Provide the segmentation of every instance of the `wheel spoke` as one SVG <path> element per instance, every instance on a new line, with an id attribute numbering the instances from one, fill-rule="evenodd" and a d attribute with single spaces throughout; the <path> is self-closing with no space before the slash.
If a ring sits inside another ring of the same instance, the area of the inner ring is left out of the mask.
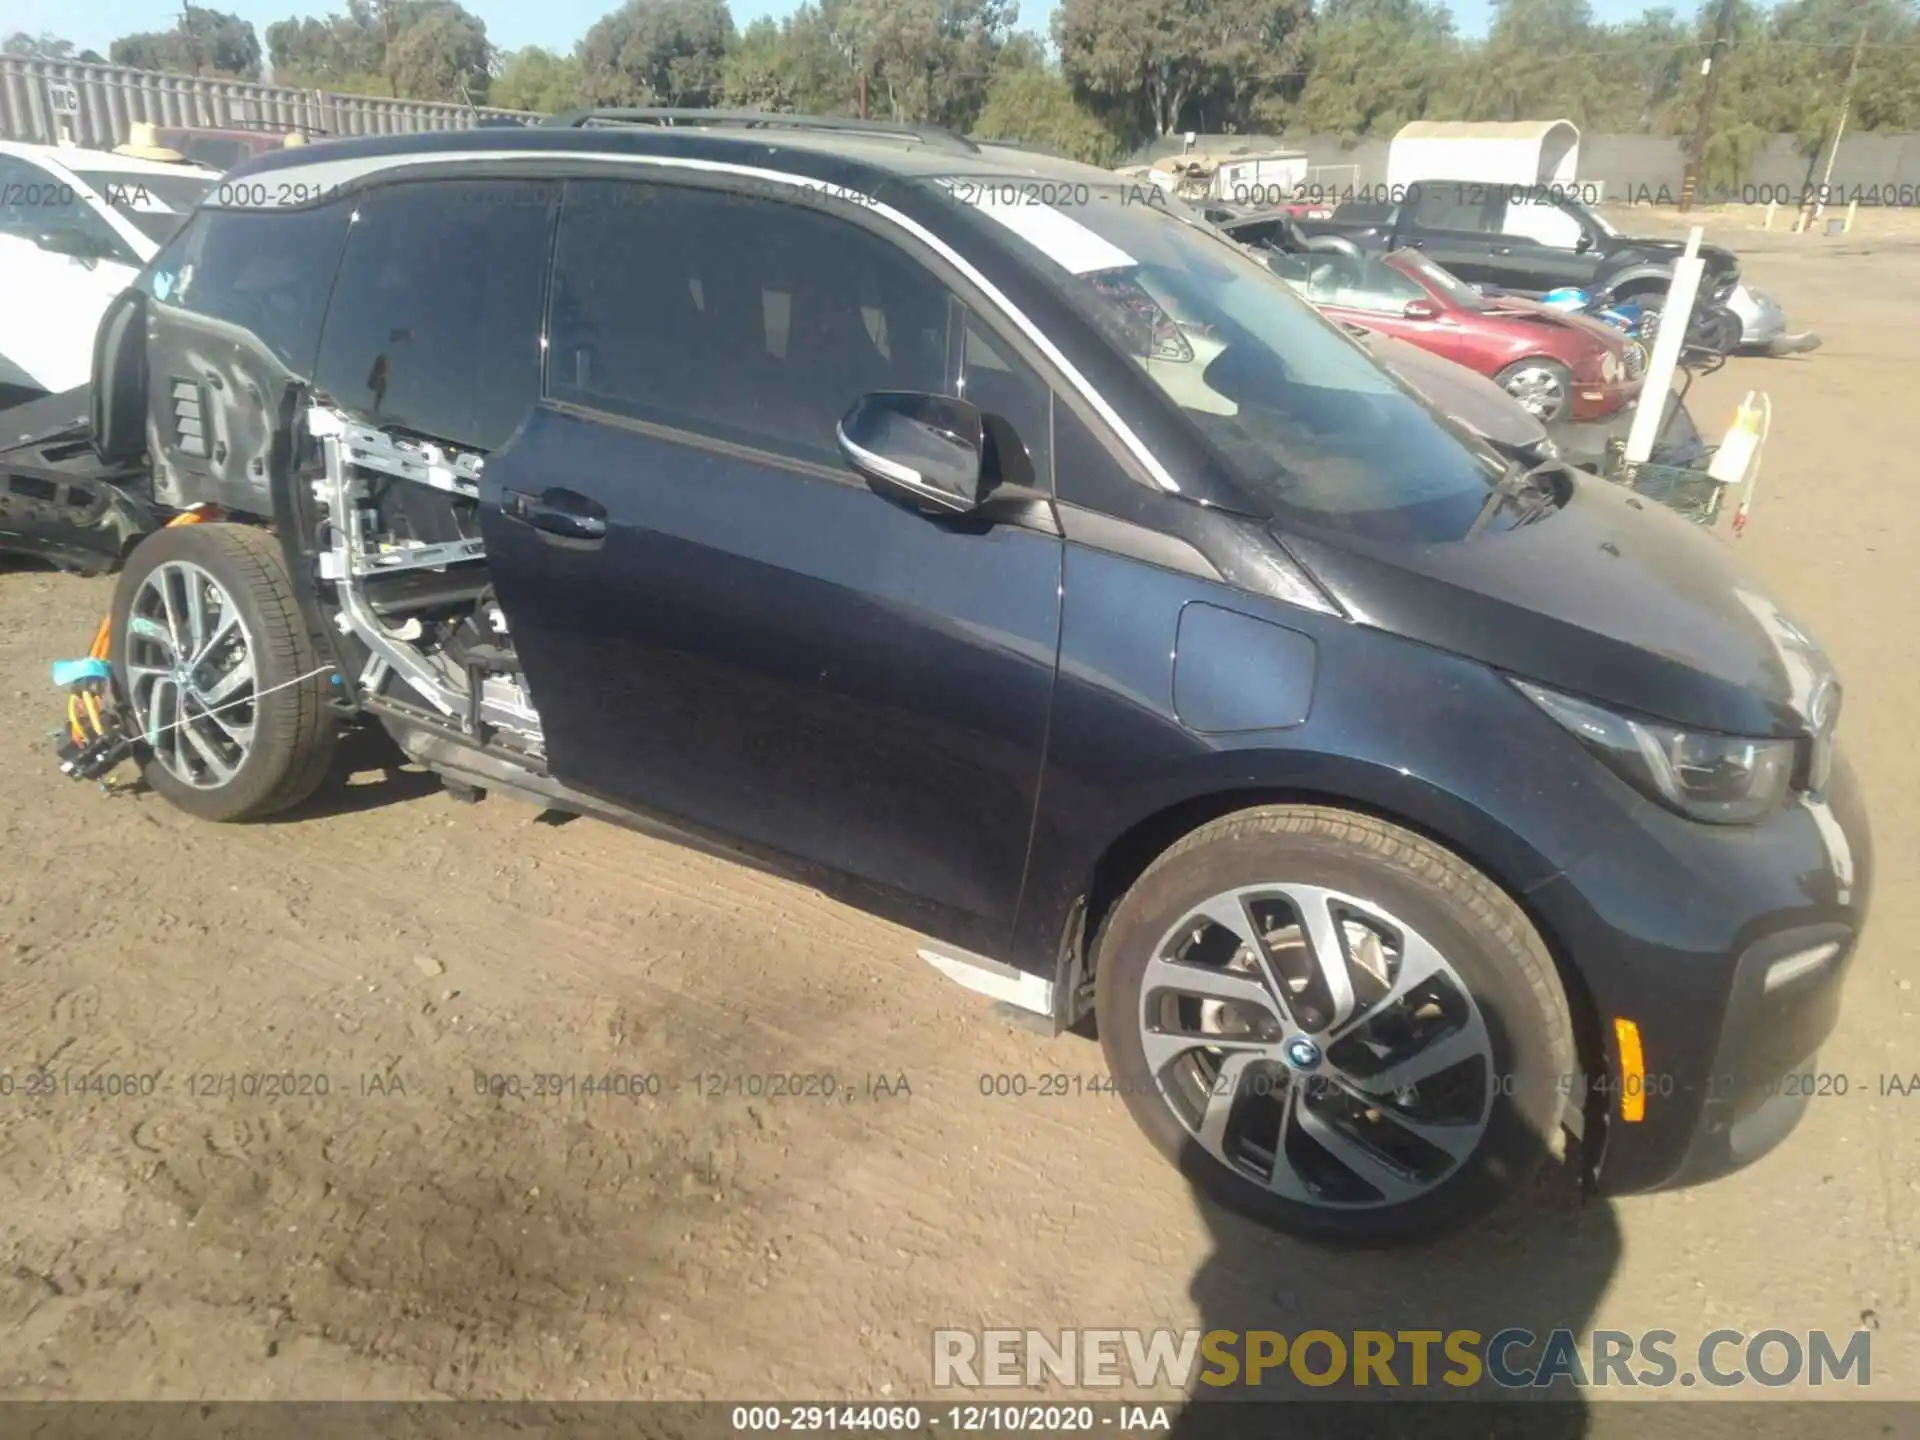
<path id="1" fill-rule="evenodd" d="M 1340 921 L 1334 912 L 1333 896 L 1325 890 L 1307 887 L 1290 887 L 1286 893 L 1301 923 L 1312 959 L 1323 981 L 1332 1006 L 1332 1016 L 1322 1029 L 1336 1032 L 1354 1013 L 1355 1001 L 1348 955 Z"/>
<path id="2" fill-rule="evenodd" d="M 196 697 L 209 709 L 224 705 L 235 699 L 241 690 L 251 685 L 254 677 L 250 656 L 238 661 L 233 668 L 220 676 L 213 686 L 198 691 Z"/>
<path id="3" fill-rule="evenodd" d="M 1304 1100 L 1296 1106 L 1295 1118 L 1301 1130 L 1317 1142 L 1340 1164 L 1380 1193 L 1384 1202 L 1391 1204 L 1411 1198 L 1425 1189 L 1425 1185 L 1391 1165 L 1367 1146 L 1318 1113 Z"/>
<path id="4" fill-rule="evenodd" d="M 1216 1155 L 1223 1155 L 1226 1132 L 1234 1108 L 1240 1098 L 1238 1089 L 1248 1067 L 1255 1057 L 1251 1052 L 1239 1052 L 1227 1056 L 1223 1061 L 1211 1085 L 1196 1137 Z"/>
<path id="5" fill-rule="evenodd" d="M 238 623 L 238 612 L 234 606 L 222 604 L 220 611 L 220 617 L 212 633 L 205 638 L 188 662 L 196 666 L 204 662 L 225 638 L 233 632 Z"/>
<path id="6" fill-rule="evenodd" d="M 1264 940 L 1240 893 L 1214 896 L 1195 912 L 1235 935 L 1250 952 L 1270 998 L 1267 1005 L 1276 1009 L 1285 1022 L 1298 1024 L 1288 1000 L 1288 993 L 1274 968 Z"/>
<path id="7" fill-rule="evenodd" d="M 1397 969 L 1387 994 L 1360 1014 L 1349 1019 L 1345 1026 L 1336 1028 L 1329 1038 L 1334 1043 L 1406 998 L 1414 990 L 1436 975 L 1450 972 L 1445 960 L 1424 940 L 1402 927 L 1398 932 L 1399 956 Z"/>
<path id="8" fill-rule="evenodd" d="M 162 623 L 146 616 L 131 615 L 127 627 L 129 636 L 154 643 L 162 647 L 170 659 L 178 655 L 172 635 Z"/>
<path id="9" fill-rule="evenodd" d="M 1294 1166 L 1288 1151 L 1288 1136 L 1299 1127 L 1298 1112 L 1304 1102 L 1301 1088 L 1295 1085 L 1287 1096 L 1274 1151 L 1273 1162 L 1266 1186 L 1272 1193 L 1300 1203 L 1315 1203 L 1319 1199 L 1311 1186 Z"/>
<path id="10" fill-rule="evenodd" d="M 1485 1053 L 1484 1028 L 1476 1021 L 1459 1027 L 1394 1064 L 1374 1074 L 1362 1076 L 1343 1070 L 1338 1075 L 1356 1090 L 1372 1098 L 1405 1089 Z"/>
<path id="11" fill-rule="evenodd" d="M 194 751 L 203 766 L 213 777 L 216 785 L 225 783 L 232 778 L 237 766 L 229 762 L 220 752 L 218 745 L 202 733 L 200 726 L 204 722 L 199 716 L 180 726 L 177 732 L 183 739 L 185 745 Z"/>
<path id="12" fill-rule="evenodd" d="M 1150 1070 L 1157 1082 L 1174 1060 L 1197 1049 L 1221 1050 L 1234 1054 L 1255 1054 L 1268 1049 L 1265 1044 L 1250 1039 L 1192 1032 L 1172 1031 L 1155 1028 L 1144 1028 L 1142 1032 L 1143 1047 Z"/>
<path id="13" fill-rule="evenodd" d="M 1284 1019 L 1284 1011 L 1262 976 L 1256 973 L 1231 971 L 1221 967 L 1182 963 L 1156 958 L 1148 967 L 1143 986 L 1147 991 L 1168 990 L 1187 995 L 1253 1006 L 1277 1021 Z"/>
<path id="14" fill-rule="evenodd" d="M 187 654 L 189 646 L 182 633 L 181 621 L 174 591 L 179 572 L 177 567 L 168 564 L 156 572 L 157 586 L 170 639 L 170 651 L 177 656 Z"/>
<path id="15" fill-rule="evenodd" d="M 182 584 L 185 613 L 186 643 L 183 649 L 188 656 L 196 656 L 200 654 L 208 628 L 205 610 L 205 585 L 196 573 L 188 572 L 182 575 Z"/>

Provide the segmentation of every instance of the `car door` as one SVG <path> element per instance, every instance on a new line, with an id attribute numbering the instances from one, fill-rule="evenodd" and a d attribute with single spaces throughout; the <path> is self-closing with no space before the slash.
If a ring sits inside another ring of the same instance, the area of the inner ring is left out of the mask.
<path id="1" fill-rule="evenodd" d="M 1493 221 L 1497 234 L 1488 264 L 1493 283 L 1515 293 L 1537 296 L 1563 286 L 1591 287 L 1598 268 L 1598 254 L 1577 215 L 1547 193 L 1515 189 L 1499 194 Z"/>
<path id="2" fill-rule="evenodd" d="M 981 361 L 993 342 L 925 263 L 855 216 L 765 195 L 623 180 L 568 181 L 551 279 L 546 400 L 512 448 L 489 463 L 482 493 L 484 534 L 498 592 L 542 721 L 550 770 L 573 786 L 904 893 L 996 936 L 1010 926 L 1022 882 L 1044 745 L 1060 625 L 1061 546 L 1047 488 L 1048 397 L 999 350 L 999 367 Z M 931 518 L 870 490 L 837 454 L 836 420 L 867 391 L 960 389 L 964 365 L 977 398 L 1019 430 L 1020 447 L 1001 441 L 1009 488 L 1031 480 L 1027 517 L 989 524 Z"/>
<path id="3" fill-rule="evenodd" d="M 16 154 L 0 154 L 0 357 L 45 390 L 56 393 L 88 383 L 95 326 L 109 303 L 137 274 L 138 260 L 119 233 L 78 194 L 72 180 Z"/>
<path id="4" fill-rule="evenodd" d="M 1427 181 L 1408 186 L 1395 239 L 1400 245 L 1421 250 L 1454 274 L 1477 284 L 1492 281 L 1497 271 L 1493 251 L 1499 242 L 1496 216 L 1500 197 L 1496 188 L 1473 182 Z"/>

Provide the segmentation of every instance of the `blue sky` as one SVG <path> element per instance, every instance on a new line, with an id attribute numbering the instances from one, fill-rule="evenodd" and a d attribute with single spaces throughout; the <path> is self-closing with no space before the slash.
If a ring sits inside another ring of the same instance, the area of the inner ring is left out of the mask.
<path id="1" fill-rule="evenodd" d="M 132 32 L 170 28 L 180 11 L 174 0 L 89 0 L 78 6 L 71 0 L 6 0 L 1 24 L 8 31 L 51 32 L 104 54 L 113 38 Z M 620 0 L 546 0 L 537 6 L 521 0 L 463 0 L 467 7 L 485 20 L 491 40 L 505 49 L 534 44 L 567 50 L 594 21 L 618 4 Z M 213 7 L 238 13 L 263 32 L 268 24 L 295 14 L 322 14 L 344 6 L 322 0 L 303 5 L 296 0 L 204 0 Z M 730 0 L 735 22 L 742 26 L 763 15 L 782 16 L 795 8 L 794 0 Z M 1489 14 L 1488 0 L 1451 0 L 1459 31 L 1467 35 L 1484 34 Z M 1636 16 L 1649 6 L 1641 0 L 1591 0 L 1598 19 L 1610 21 Z M 1021 0 L 1021 27 L 1044 32 L 1052 7 L 1051 0 Z M 1674 8 L 1690 14 L 1693 4 L 1678 0 Z"/>

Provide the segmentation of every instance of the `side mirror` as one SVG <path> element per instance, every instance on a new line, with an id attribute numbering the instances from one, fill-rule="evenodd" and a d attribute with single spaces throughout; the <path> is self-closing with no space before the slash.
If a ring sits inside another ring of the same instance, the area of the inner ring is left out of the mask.
<path id="1" fill-rule="evenodd" d="M 951 514 L 969 513 L 979 505 L 984 487 L 986 436 L 981 412 L 969 401 L 918 392 L 876 392 L 863 396 L 837 424 L 838 445 L 848 464 L 880 491 L 903 497 L 923 508 Z"/>
<path id="2" fill-rule="evenodd" d="M 1574 248 L 1575 253 L 1584 253 L 1591 250 L 1595 247 L 1596 241 L 1594 234 L 1590 231 L 1583 229 L 1579 236 L 1575 241 Z"/>
<path id="3" fill-rule="evenodd" d="M 1414 320 L 1427 321 L 1439 319 L 1442 313 L 1441 307 L 1430 299 L 1415 299 L 1406 304 L 1402 313 L 1405 318 Z"/>
<path id="4" fill-rule="evenodd" d="M 34 236 L 35 244 L 44 251 L 80 260 L 95 261 L 104 258 L 102 249 L 95 239 L 80 229 L 63 227 L 42 232 Z"/>

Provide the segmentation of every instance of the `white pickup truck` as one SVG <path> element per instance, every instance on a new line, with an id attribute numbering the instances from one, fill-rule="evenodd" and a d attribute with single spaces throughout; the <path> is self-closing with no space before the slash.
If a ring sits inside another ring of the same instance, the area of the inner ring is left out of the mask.
<path id="1" fill-rule="evenodd" d="M 0 408 L 89 383 L 94 334 L 104 309 L 179 226 L 220 175 L 193 164 L 142 159 L 104 151 L 0 141 Z"/>

